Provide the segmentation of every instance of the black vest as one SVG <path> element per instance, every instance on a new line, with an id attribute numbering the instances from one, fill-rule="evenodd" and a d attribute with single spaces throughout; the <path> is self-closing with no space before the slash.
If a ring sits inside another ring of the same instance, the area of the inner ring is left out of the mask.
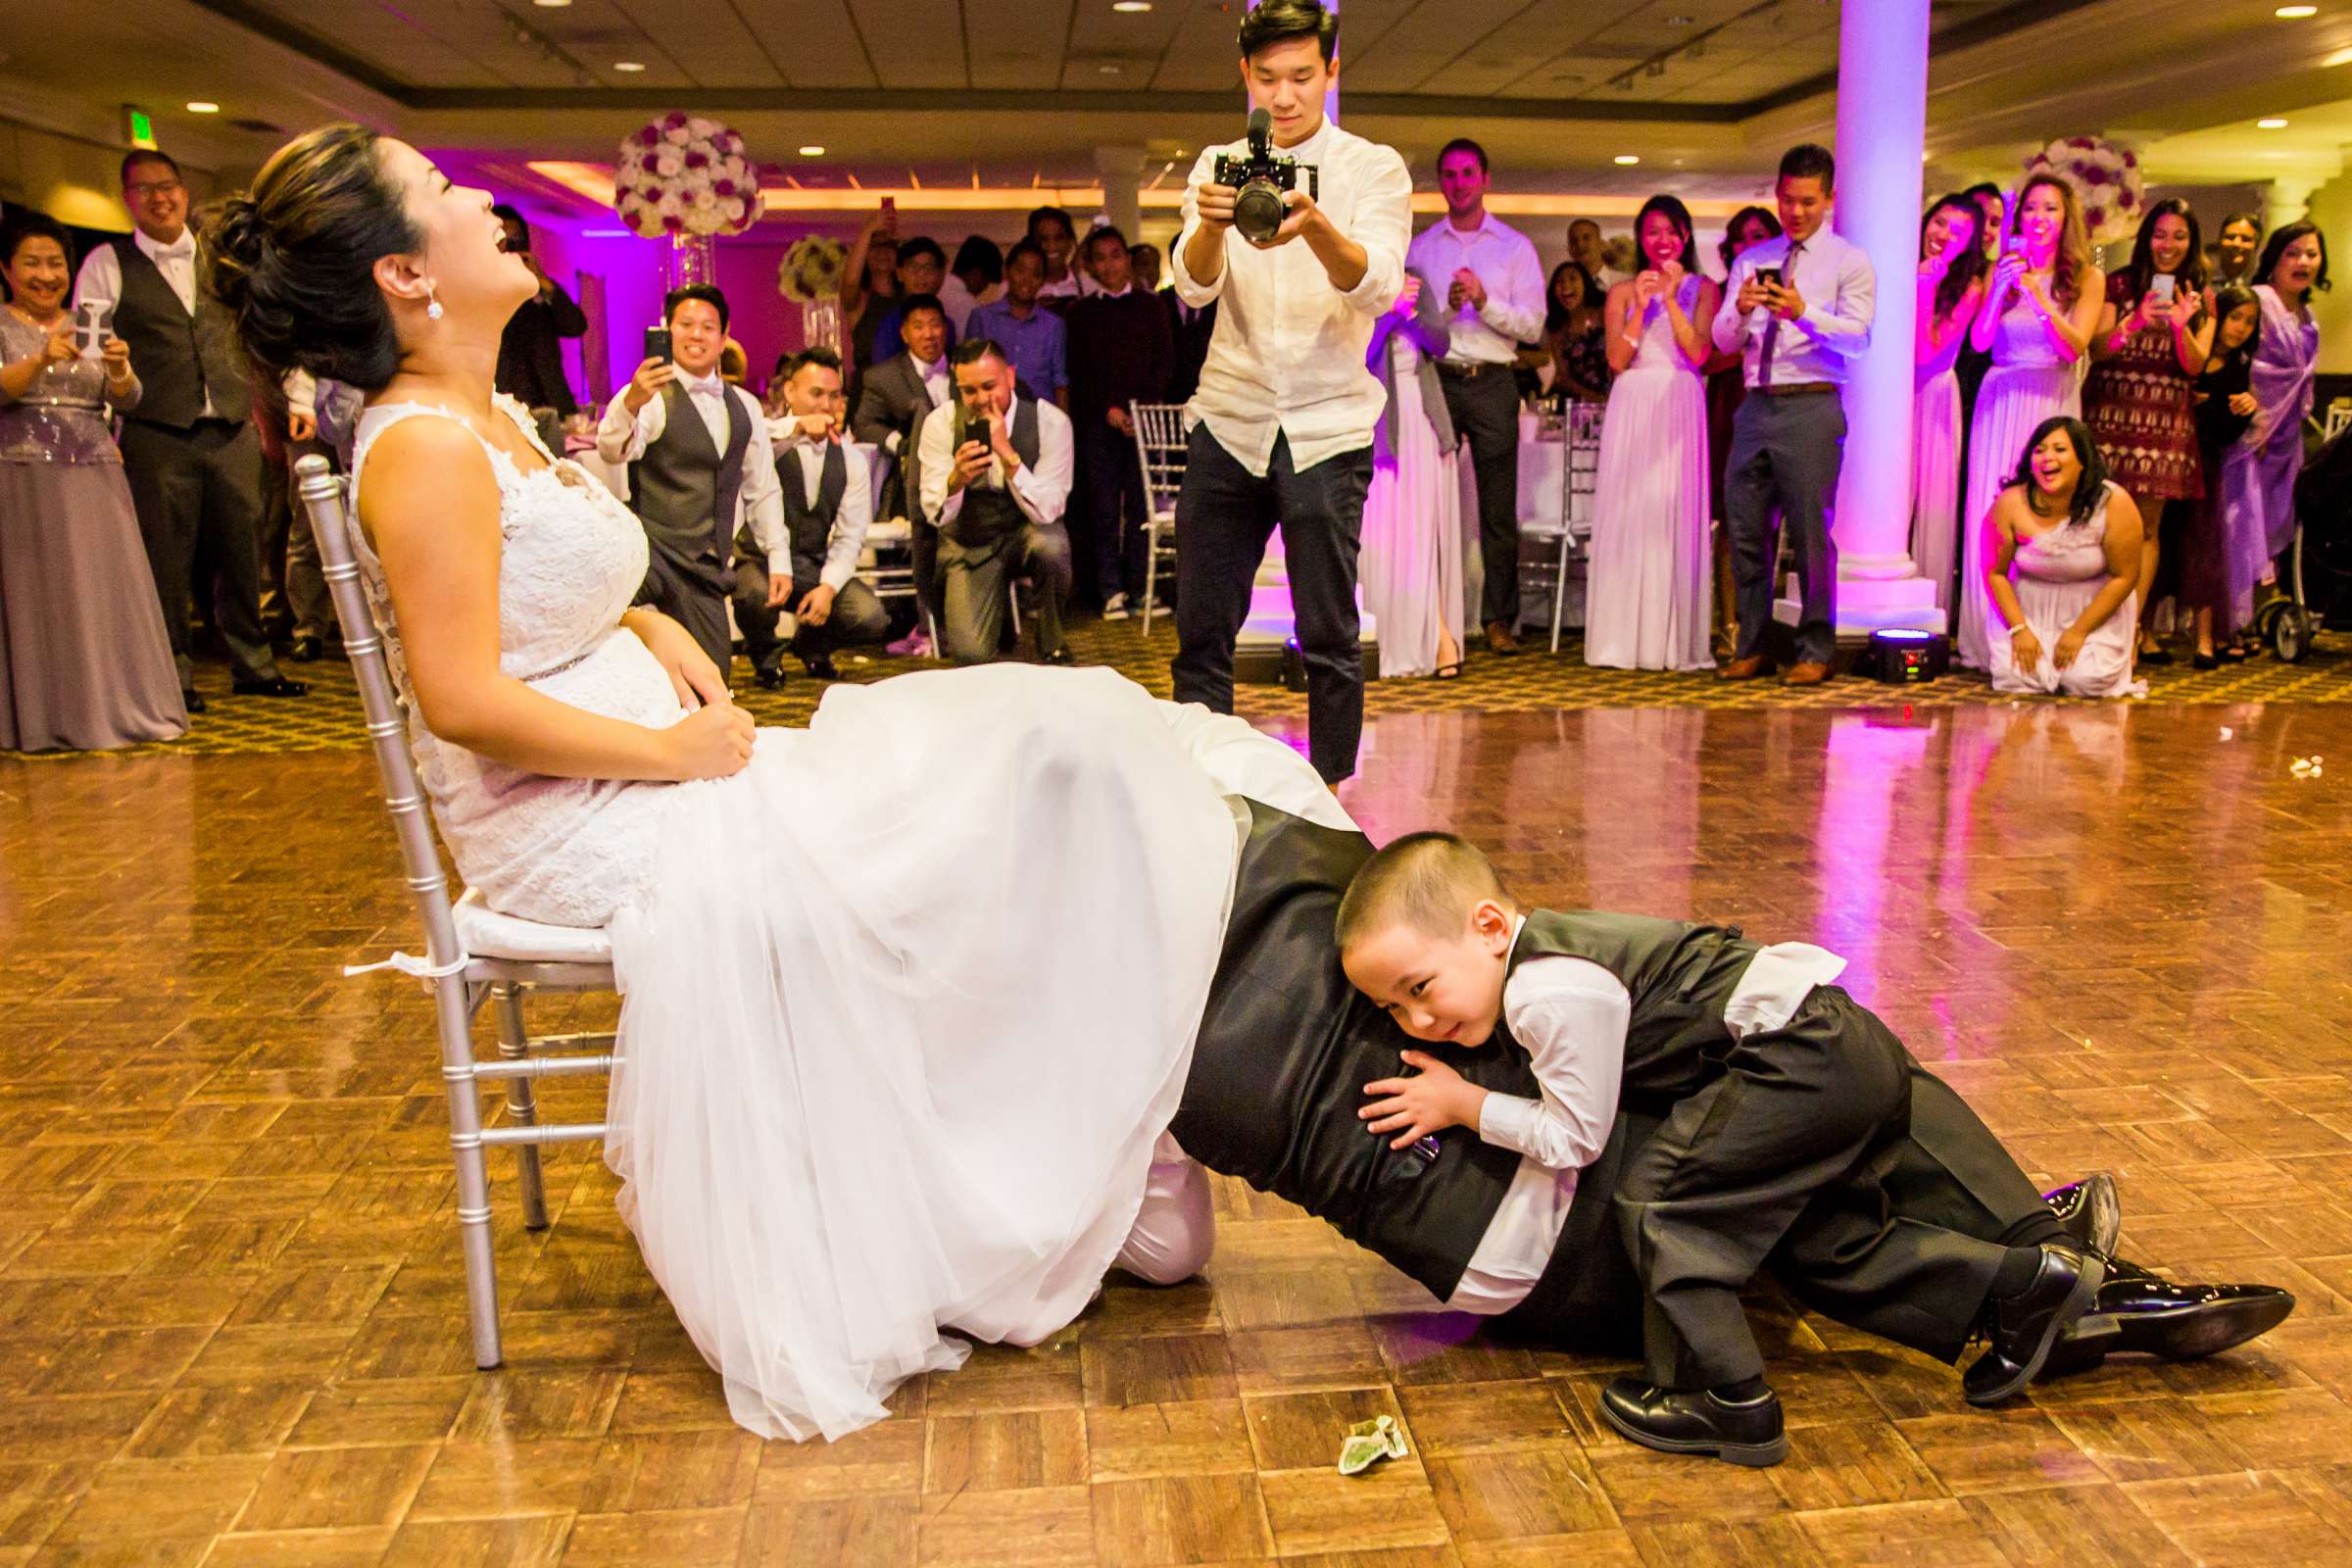
<path id="1" fill-rule="evenodd" d="M 1530 913 L 1509 957 L 1509 969 L 1543 956 L 1572 956 L 1592 962 L 1614 974 L 1628 988 L 1632 1003 L 1621 1095 L 1682 1097 L 1716 1075 L 1712 1067 L 1734 1043 L 1725 1023 L 1726 1008 L 1760 945 L 1743 937 L 1740 929 L 1601 911 L 1537 910 Z M 1512 1054 L 1524 1055 L 1513 1042 Z"/>
<path id="2" fill-rule="evenodd" d="M 1339 899 L 1373 848 L 1363 835 L 1327 829 L 1251 802 L 1252 828 L 1240 861 L 1234 905 L 1173 1132 L 1188 1153 L 1204 1165 L 1305 1207 L 1408 1274 L 1443 1300 L 1451 1295 L 1521 1165 L 1517 1152 L 1481 1142 L 1473 1129 L 1446 1129 L 1435 1163 L 1366 1132 L 1355 1113 L 1365 1102 L 1363 1084 L 1403 1071 L 1398 1053 L 1416 1048 L 1446 1060 L 1467 1079 L 1494 1092 L 1532 1098 L 1539 1092 L 1525 1052 L 1493 1047 L 1471 1050 L 1414 1042 L 1349 984 L 1339 961 L 1333 931 Z"/>
<path id="3" fill-rule="evenodd" d="M 830 537 L 847 486 L 847 464 L 840 442 L 824 442 L 816 500 L 812 506 L 807 501 L 804 465 L 798 446 L 785 448 L 775 459 L 790 547 L 790 573 L 796 584 L 817 582 L 826 557 Z"/>
<path id="4" fill-rule="evenodd" d="M 688 564 L 710 561 L 722 570 L 730 564 L 736 508 L 752 425 L 733 387 L 724 388 L 729 439 L 723 456 L 712 444 L 708 427 L 683 387 L 674 381 L 661 391 L 666 408 L 663 432 L 628 469 L 632 505 L 646 526 L 650 541 L 672 559 Z"/>
<path id="5" fill-rule="evenodd" d="M 1019 530 L 1031 520 L 1020 509 L 1007 483 L 1005 487 L 977 484 L 964 488 L 958 515 L 943 531 L 958 545 L 978 550 Z M 1010 443 L 1024 465 L 1034 471 L 1040 451 L 1036 398 L 1024 397 L 1016 400 L 1009 428 Z M 959 406 L 953 404 L 933 415 L 956 420 L 949 444 L 950 464 L 959 440 L 986 439 L 985 425 L 967 425 L 958 417 Z"/>
<path id="6" fill-rule="evenodd" d="M 209 392 L 215 417 L 239 425 L 249 419 L 251 396 L 244 361 L 225 312 L 197 285 L 195 313 L 184 307 L 164 273 L 129 235 L 110 243 L 119 261 L 122 281 L 113 329 L 128 346 L 131 365 L 142 384 L 141 400 L 128 417 L 176 430 L 190 429 L 203 417 Z"/>

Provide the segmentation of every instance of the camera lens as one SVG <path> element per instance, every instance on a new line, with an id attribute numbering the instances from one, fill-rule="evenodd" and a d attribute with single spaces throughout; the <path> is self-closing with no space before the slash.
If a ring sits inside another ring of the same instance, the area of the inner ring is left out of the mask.
<path id="1" fill-rule="evenodd" d="M 1278 230 L 1287 213 L 1282 194 L 1269 179 L 1257 178 L 1249 182 L 1237 193 L 1233 225 L 1249 239 L 1260 242 L 1270 240 Z"/>

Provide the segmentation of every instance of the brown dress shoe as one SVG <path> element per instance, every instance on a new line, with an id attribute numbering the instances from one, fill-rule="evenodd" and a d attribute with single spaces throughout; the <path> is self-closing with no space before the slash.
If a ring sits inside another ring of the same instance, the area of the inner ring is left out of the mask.
<path id="1" fill-rule="evenodd" d="M 1499 621 L 1486 623 L 1485 634 L 1488 650 L 1494 654 L 1505 656 L 1515 654 L 1520 651 L 1520 642 L 1508 624 Z"/>
<path id="2" fill-rule="evenodd" d="M 1764 656 L 1757 655 L 1735 659 L 1717 670 L 1719 680 L 1740 681 L 1755 679 L 1770 672 L 1772 662 Z"/>
<path id="3" fill-rule="evenodd" d="M 1794 664 L 1781 676 L 1781 683 L 1789 686 L 1810 686 L 1822 684 L 1829 678 L 1829 666 L 1823 662 L 1801 662 Z"/>

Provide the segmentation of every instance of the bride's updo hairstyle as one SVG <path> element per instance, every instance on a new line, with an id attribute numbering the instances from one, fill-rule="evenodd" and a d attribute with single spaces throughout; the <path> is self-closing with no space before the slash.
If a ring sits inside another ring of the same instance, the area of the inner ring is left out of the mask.
<path id="1" fill-rule="evenodd" d="M 371 392 L 383 387 L 397 371 L 401 352 L 390 311 L 372 271 L 378 258 L 419 250 L 424 237 L 406 211 L 403 192 L 382 169 L 376 132 L 353 123 L 334 123 L 304 134 L 280 149 L 262 170 L 249 192 L 225 200 L 204 237 L 204 273 L 209 290 L 229 313 L 248 357 L 272 384 L 292 368 Z"/>

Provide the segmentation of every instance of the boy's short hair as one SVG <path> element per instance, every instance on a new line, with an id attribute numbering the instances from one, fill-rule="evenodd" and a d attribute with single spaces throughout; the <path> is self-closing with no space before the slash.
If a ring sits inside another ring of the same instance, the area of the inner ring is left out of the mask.
<path id="1" fill-rule="evenodd" d="M 1296 38 L 1314 38 L 1322 61 L 1328 66 L 1334 59 L 1340 18 L 1317 0 L 1261 0 L 1260 4 L 1247 10 L 1238 29 L 1239 52 L 1245 60 L 1270 45 Z"/>
<path id="2" fill-rule="evenodd" d="M 1472 843 L 1450 832 L 1425 831 L 1405 835 L 1388 844 L 1358 868 L 1341 902 L 1336 920 L 1336 943 L 1343 953 L 1378 931 L 1400 922 L 1433 937 L 1454 937 L 1464 928 L 1470 908 L 1490 899 L 1514 911 L 1516 906 L 1490 858 Z"/>

